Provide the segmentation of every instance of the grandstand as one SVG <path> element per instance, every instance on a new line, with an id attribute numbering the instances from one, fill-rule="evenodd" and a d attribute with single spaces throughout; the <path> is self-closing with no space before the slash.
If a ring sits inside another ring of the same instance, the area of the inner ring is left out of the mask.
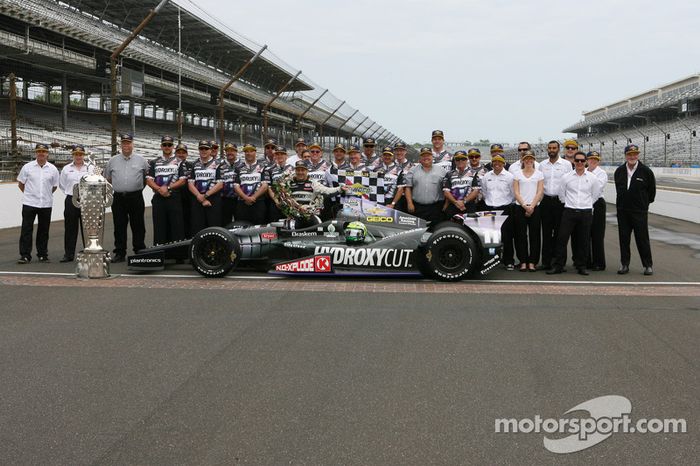
<path id="1" fill-rule="evenodd" d="M 265 136 L 275 138 L 282 144 L 291 145 L 296 137 L 320 139 L 327 149 L 337 142 L 355 143 L 372 136 L 381 144 L 397 142 L 399 137 L 283 61 L 267 48 L 236 34 L 189 2 L 190 8 L 169 1 L 119 57 L 116 91 L 119 103 L 118 132 L 134 132 L 137 147 L 148 156 L 157 155 L 161 134 L 181 136 L 183 142 L 192 144 L 199 139 L 219 139 L 218 98 L 220 90 L 245 66 L 245 71 L 223 95 L 225 141 L 260 143 Z M 79 142 L 100 159 L 111 156 L 111 108 L 110 56 L 156 5 L 156 1 L 123 0 L 115 3 L 105 0 L 0 0 L 0 179 L 13 179 L 21 163 L 31 157 L 34 142 L 52 143 L 51 159 L 60 163 L 69 158 L 68 146 Z"/>
<path id="2" fill-rule="evenodd" d="M 700 74 L 696 74 L 590 111 L 583 112 L 583 120 L 564 129 L 568 133 L 575 133 L 579 142 L 585 150 L 599 150 L 606 164 L 618 164 L 624 160 L 623 150 L 625 145 L 632 143 L 637 144 L 642 152 L 640 156 L 645 163 L 656 166 L 700 167 L 700 141 L 697 137 L 700 130 Z"/>

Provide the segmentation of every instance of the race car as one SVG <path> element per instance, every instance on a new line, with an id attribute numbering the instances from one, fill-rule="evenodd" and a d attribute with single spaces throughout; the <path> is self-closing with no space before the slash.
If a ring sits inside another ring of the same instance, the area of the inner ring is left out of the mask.
<path id="1" fill-rule="evenodd" d="M 208 277 L 222 277 L 238 267 L 249 266 L 277 275 L 312 276 L 383 276 L 428 277 L 443 281 L 457 281 L 468 277 L 473 278 L 483 277 L 500 263 L 502 252 L 500 228 L 506 217 L 500 212 L 483 212 L 464 216 L 458 215 L 447 221 L 428 226 L 424 220 L 362 198 L 347 198 L 335 219 L 298 228 L 287 220 L 264 225 L 232 225 L 228 228 L 211 227 L 198 232 L 192 239 L 148 248 L 128 258 L 128 269 L 136 271 L 163 270 L 166 259 L 180 258 L 188 253 L 193 268 L 202 275 Z M 345 228 L 358 221 L 366 226 L 366 235 L 360 243 L 350 241 Z"/>

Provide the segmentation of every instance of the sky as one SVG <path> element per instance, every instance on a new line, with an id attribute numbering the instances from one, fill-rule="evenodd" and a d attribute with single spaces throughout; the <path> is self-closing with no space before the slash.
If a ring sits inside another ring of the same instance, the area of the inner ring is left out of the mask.
<path id="1" fill-rule="evenodd" d="M 260 44 L 265 44 L 286 62 L 409 143 L 429 141 L 432 129 L 443 129 L 448 141 L 487 140 L 510 143 L 525 140 L 533 142 L 562 137 L 562 129 L 582 119 L 582 113 L 658 86 L 700 72 L 700 2 L 673 0 L 656 1 L 608 0 L 576 1 L 562 0 L 514 1 L 496 0 L 354 0 L 260 0 L 240 2 L 229 0 L 180 0 L 179 4 L 191 9 L 191 1 L 235 31 Z"/>

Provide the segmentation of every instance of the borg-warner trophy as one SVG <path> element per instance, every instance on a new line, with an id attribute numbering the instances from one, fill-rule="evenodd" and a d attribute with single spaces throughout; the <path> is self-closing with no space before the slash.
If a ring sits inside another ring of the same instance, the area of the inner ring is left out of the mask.
<path id="1" fill-rule="evenodd" d="M 110 276 L 109 267 L 110 259 L 108 251 L 104 250 L 103 246 L 105 209 L 111 206 L 113 199 L 113 189 L 111 185 L 102 175 L 102 171 L 92 159 L 88 161 L 94 165 L 93 173 L 85 175 L 81 178 L 80 182 L 74 186 L 72 199 L 73 205 L 81 210 L 81 224 L 85 249 L 77 254 L 76 275 L 82 278 L 105 278 Z"/>

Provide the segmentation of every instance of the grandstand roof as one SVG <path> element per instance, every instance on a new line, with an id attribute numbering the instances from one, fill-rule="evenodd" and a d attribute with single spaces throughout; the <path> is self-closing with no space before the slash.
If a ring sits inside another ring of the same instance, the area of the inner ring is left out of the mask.
<path id="1" fill-rule="evenodd" d="M 183 53 L 217 68 L 231 75 L 235 74 L 261 47 L 242 37 L 236 37 L 218 28 L 192 11 L 170 1 L 152 20 L 139 35 L 173 50 L 178 49 L 178 9 L 182 25 L 181 36 Z M 62 2 L 77 10 L 130 31 L 134 29 L 159 2 L 151 0 L 122 0 L 115 2 L 108 0 L 62 0 Z M 264 89 L 275 92 L 291 79 L 297 73 L 281 63 L 274 63 L 264 55 L 253 63 L 246 73 L 245 80 Z M 286 90 L 290 92 L 295 91 L 311 90 L 312 86 L 297 78 Z"/>

